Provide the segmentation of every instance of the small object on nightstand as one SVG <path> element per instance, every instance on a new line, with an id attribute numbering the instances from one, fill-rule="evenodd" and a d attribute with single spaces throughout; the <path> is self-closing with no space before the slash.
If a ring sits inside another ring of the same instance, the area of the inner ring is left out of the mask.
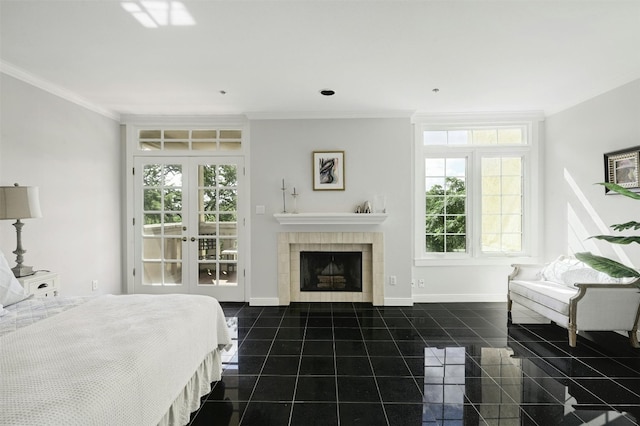
<path id="1" fill-rule="evenodd" d="M 54 272 L 39 271 L 31 275 L 17 278 L 20 283 L 27 291 L 31 296 L 31 293 L 35 297 L 53 297 L 58 295 L 60 284 L 59 274 Z"/>

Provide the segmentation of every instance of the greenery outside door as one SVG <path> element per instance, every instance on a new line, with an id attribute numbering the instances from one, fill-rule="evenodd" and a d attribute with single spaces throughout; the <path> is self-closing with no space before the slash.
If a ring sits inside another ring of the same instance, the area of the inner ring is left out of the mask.
<path id="1" fill-rule="evenodd" d="M 211 295 L 222 301 L 244 301 L 244 266 L 242 253 L 244 221 L 239 215 L 241 202 L 243 170 L 242 157 L 136 157 L 135 162 L 134 192 L 135 196 L 135 266 L 134 289 L 136 293 L 186 293 Z"/>

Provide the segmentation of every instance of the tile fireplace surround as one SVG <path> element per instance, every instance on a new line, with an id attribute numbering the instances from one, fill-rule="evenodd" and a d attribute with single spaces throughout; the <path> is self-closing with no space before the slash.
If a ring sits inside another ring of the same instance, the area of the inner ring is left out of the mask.
<path id="1" fill-rule="evenodd" d="M 289 232 L 278 234 L 278 296 L 280 305 L 288 305 L 292 302 L 370 302 L 377 306 L 382 306 L 384 302 L 384 244 L 383 233 L 373 232 Z M 329 291 L 317 292 L 300 292 L 300 251 L 362 251 L 362 292 L 333 292 Z"/>

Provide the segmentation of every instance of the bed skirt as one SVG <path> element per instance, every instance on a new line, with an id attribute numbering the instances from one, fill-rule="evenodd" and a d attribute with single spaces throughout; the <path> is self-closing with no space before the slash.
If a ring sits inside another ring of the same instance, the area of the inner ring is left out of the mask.
<path id="1" fill-rule="evenodd" d="M 187 384 L 173 403 L 162 419 L 158 422 L 158 426 L 180 426 L 187 425 L 190 420 L 190 414 L 198 409 L 200 405 L 201 398 L 211 392 L 211 383 L 217 381 L 221 380 L 222 367 L 220 350 L 216 349 L 208 354 L 198 368 Z"/>

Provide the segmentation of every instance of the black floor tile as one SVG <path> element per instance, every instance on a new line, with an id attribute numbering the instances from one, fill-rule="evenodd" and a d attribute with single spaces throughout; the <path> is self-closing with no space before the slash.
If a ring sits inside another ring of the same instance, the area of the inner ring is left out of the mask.
<path id="1" fill-rule="evenodd" d="M 373 376 L 373 372 L 368 357 L 345 357 L 337 356 L 336 359 L 337 375 L 342 376 Z"/>
<path id="2" fill-rule="evenodd" d="M 363 377 L 337 376 L 338 390 L 338 400 L 341 402 L 381 402 L 380 397 L 375 379 L 372 377 Z"/>
<path id="3" fill-rule="evenodd" d="M 299 374 L 302 375 L 335 375 L 335 365 L 333 356 L 303 356 L 301 362 Z"/>
<path id="4" fill-rule="evenodd" d="M 255 387 L 251 401 L 270 401 L 283 402 L 292 401 L 296 381 L 296 377 L 286 376 L 260 376 Z"/>
<path id="5" fill-rule="evenodd" d="M 339 402 L 340 425 L 384 426 L 388 425 L 382 404 L 378 403 L 347 403 Z"/>
<path id="6" fill-rule="evenodd" d="M 315 376 L 310 376 L 308 377 L 299 377 L 296 388 L 295 397 L 295 402 L 336 401 L 336 380 L 334 377 L 326 376 L 319 377 Z"/>
<path id="7" fill-rule="evenodd" d="M 616 333 L 580 333 L 577 348 L 568 347 L 567 330 L 521 307 L 513 310 L 513 322 L 508 322 L 505 303 L 450 303 L 416 304 L 410 307 L 375 307 L 370 304 L 338 303 L 297 303 L 284 307 L 252 307 L 242 303 L 223 303 L 223 309 L 236 337 L 233 351 L 225 354 L 222 381 L 214 384 L 211 393 L 202 399 L 202 405 L 191 417 L 191 425 L 276 425 L 280 426 L 333 425 L 526 425 L 578 425 L 583 424 L 638 425 L 640 418 L 640 350 L 629 346 L 627 337 Z"/>
<path id="8" fill-rule="evenodd" d="M 253 401 L 247 405 L 241 420 L 241 426 L 279 426 L 288 425 L 291 411 L 292 403 L 280 403 Z"/>
<path id="9" fill-rule="evenodd" d="M 331 402 L 295 402 L 293 408 L 293 413 L 291 421 L 291 426 L 329 426 L 338 425 L 338 419 L 337 404 L 335 401 Z"/>
<path id="10" fill-rule="evenodd" d="M 262 371 L 262 374 L 267 375 L 291 375 L 296 376 L 298 373 L 298 369 L 300 361 L 300 357 L 297 355 L 286 356 L 280 355 L 272 355 L 267 358 Z"/>

